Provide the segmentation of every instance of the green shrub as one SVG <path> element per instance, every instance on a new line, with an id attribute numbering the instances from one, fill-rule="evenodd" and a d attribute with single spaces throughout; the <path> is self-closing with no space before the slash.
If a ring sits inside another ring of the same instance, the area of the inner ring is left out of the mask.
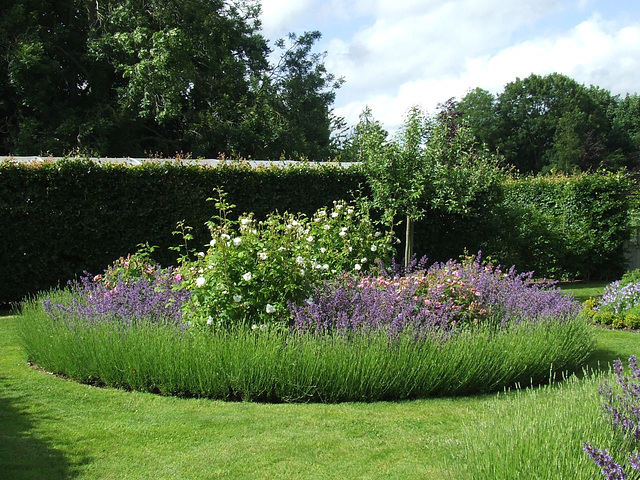
<path id="1" fill-rule="evenodd" d="M 226 203 L 222 191 L 216 203 L 220 213 L 208 224 L 212 237 L 206 252 L 199 252 L 195 261 L 182 263 L 180 270 L 184 283 L 192 292 L 189 320 L 201 324 L 214 322 L 219 326 L 248 321 L 266 325 L 289 315 L 288 302 L 301 303 L 312 294 L 312 287 L 345 272 L 364 272 L 381 261 L 388 264 L 392 255 L 393 233 L 374 222 L 365 205 L 334 202 L 332 209 L 322 208 L 309 217 L 299 214 L 269 214 L 264 222 L 255 220 L 252 215 L 242 216 L 236 221 L 228 219 L 228 215 L 233 206 Z"/>
<path id="2" fill-rule="evenodd" d="M 626 326 L 625 321 L 625 316 L 621 315 L 614 315 L 612 322 L 611 320 L 611 325 L 615 328 L 623 328 Z"/>
<path id="3" fill-rule="evenodd" d="M 607 311 L 597 311 L 593 317 L 594 322 L 604 325 L 613 325 L 617 317 L 615 313 Z"/>
<path id="4" fill-rule="evenodd" d="M 627 328 L 634 329 L 640 329 L 640 316 L 636 314 L 631 313 L 627 313 L 624 317 L 624 324 Z"/>
<path id="5" fill-rule="evenodd" d="M 516 178 L 504 184 L 504 199 L 492 216 L 498 224 L 491 229 L 496 235 L 487 239 L 487 249 L 505 264 L 516 264 L 520 270 L 535 270 L 537 275 L 555 278 L 619 278 L 625 269 L 624 243 L 629 237 L 629 219 L 631 182 L 624 173 L 600 173 L 571 176 L 544 176 Z"/>
<path id="6" fill-rule="evenodd" d="M 624 274 L 621 279 L 620 281 L 620 285 L 622 286 L 634 283 L 640 283 L 640 269 L 635 269 Z"/>

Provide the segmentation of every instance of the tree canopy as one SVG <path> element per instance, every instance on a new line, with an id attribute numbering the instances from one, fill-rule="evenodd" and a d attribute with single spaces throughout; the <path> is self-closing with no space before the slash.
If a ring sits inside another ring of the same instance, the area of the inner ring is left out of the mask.
<path id="1" fill-rule="evenodd" d="M 323 56 L 311 50 L 321 33 L 311 32 L 276 42 L 282 58 L 275 66 L 268 61 L 271 48 L 260 32 L 259 3 L 253 0 L 119 0 L 2 0 L 0 51 L 0 154 L 64 153 L 73 149 L 101 155 L 143 156 L 155 152 L 170 155 L 183 151 L 198 156 L 237 155 L 246 157 L 277 158 L 283 155 L 318 159 L 332 156 L 331 128 L 337 120 L 330 109 L 340 82 L 325 70 Z"/>
<path id="2" fill-rule="evenodd" d="M 508 162 L 524 173 L 554 170 L 567 172 L 600 168 L 617 169 L 624 166 L 633 168 L 637 166 L 640 137 L 637 136 L 638 122 L 637 95 L 627 96 L 624 100 L 612 95 L 609 91 L 592 86 L 587 87 L 564 75 L 555 73 L 545 76 L 534 75 L 508 83 L 502 92 L 495 96 L 483 89 L 470 90 L 456 105 L 478 139 L 488 145 L 490 149 L 499 151 Z"/>

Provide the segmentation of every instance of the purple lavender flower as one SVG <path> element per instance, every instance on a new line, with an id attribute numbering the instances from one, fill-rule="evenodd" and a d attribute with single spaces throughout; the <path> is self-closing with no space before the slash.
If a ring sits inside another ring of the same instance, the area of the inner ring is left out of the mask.
<path id="1" fill-rule="evenodd" d="M 609 384 L 605 381 L 600 388 L 600 393 L 606 399 L 603 403 L 603 407 L 610 417 L 614 427 L 621 429 L 623 434 L 632 437 L 635 441 L 640 441 L 640 372 L 635 355 L 629 357 L 629 365 L 631 372 L 630 377 L 624 376 L 622 363 L 619 359 L 614 362 L 614 369 L 617 383 L 621 389 L 621 394 L 615 394 Z"/>
<path id="2" fill-rule="evenodd" d="M 482 264 L 479 255 L 460 262 L 437 263 L 425 270 L 410 269 L 410 275 L 390 275 L 357 278 L 347 275 L 341 281 L 325 284 L 316 290 L 311 303 L 289 306 L 297 330 L 309 330 L 322 333 L 332 329 L 340 331 L 384 329 L 391 335 L 407 330 L 423 333 L 439 332 L 444 333 L 492 321 L 503 325 L 523 322 L 564 321 L 575 317 L 580 309 L 579 303 L 564 295 L 551 283 L 534 282 L 532 273 L 517 274 L 513 268 L 506 272 L 497 267 Z M 396 266 L 393 271 L 404 271 Z"/>
<path id="3" fill-rule="evenodd" d="M 621 390 L 621 394 L 615 394 L 607 381 L 600 386 L 600 393 L 604 398 L 603 406 L 610 418 L 614 427 L 620 430 L 625 437 L 640 441 L 640 370 L 638 366 L 636 357 L 633 355 L 629 357 L 630 377 L 625 377 L 621 360 L 614 361 L 614 370 L 616 377 L 616 381 Z M 622 466 L 616 463 L 611 455 L 605 450 L 600 450 L 593 447 L 588 443 L 584 443 L 584 450 L 601 470 L 602 474 L 605 478 L 615 480 L 629 478 Z M 640 471 L 640 454 L 632 452 L 628 459 L 632 469 Z"/>
<path id="4" fill-rule="evenodd" d="M 67 303 L 53 305 L 50 299 L 44 299 L 42 303 L 44 311 L 53 318 L 73 323 L 78 321 L 92 323 L 108 321 L 130 325 L 137 322 L 148 321 L 155 323 L 183 325 L 181 306 L 190 299 L 190 294 L 186 289 L 174 289 L 176 282 L 171 269 L 162 271 L 157 271 L 150 277 L 119 279 L 112 288 L 87 274 L 78 282 L 71 284 L 72 299 Z"/>
<path id="5" fill-rule="evenodd" d="M 608 480 L 625 480 L 628 478 L 622 466 L 615 462 L 613 458 L 606 449 L 602 450 L 592 447 L 589 443 L 585 442 L 583 445 L 583 449 L 601 470 L 602 475 Z"/>

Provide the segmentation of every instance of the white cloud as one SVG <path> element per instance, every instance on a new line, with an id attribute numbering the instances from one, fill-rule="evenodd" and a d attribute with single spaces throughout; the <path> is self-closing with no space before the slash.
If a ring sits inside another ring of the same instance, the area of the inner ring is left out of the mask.
<path id="1" fill-rule="evenodd" d="M 326 60 L 328 70 L 347 79 L 336 99 L 336 112 L 352 124 L 366 105 L 371 107 L 375 116 L 391 131 L 398 126 L 411 105 L 418 104 L 429 110 L 452 96 L 461 97 L 470 89 L 480 87 L 497 92 L 517 77 L 525 77 L 532 73 L 545 74 L 558 71 L 584 83 L 597 85 L 616 93 L 635 92 L 640 79 L 640 25 L 632 16 L 614 23 L 594 13 L 593 0 L 454 0 L 447 2 L 436 0 L 304 0 L 292 1 L 265 0 L 264 5 L 271 31 L 277 28 L 300 31 L 295 24 L 314 28 L 315 21 L 336 19 L 336 23 L 350 21 L 362 26 L 347 34 L 336 33 L 322 45 L 329 51 Z"/>
<path id="2" fill-rule="evenodd" d="M 263 32 L 267 38 L 273 39 L 283 36 L 291 30 L 291 25 L 295 25 L 303 20 L 309 14 L 309 10 L 313 7 L 314 0 L 261 0 L 262 12 L 261 18 L 262 22 Z"/>

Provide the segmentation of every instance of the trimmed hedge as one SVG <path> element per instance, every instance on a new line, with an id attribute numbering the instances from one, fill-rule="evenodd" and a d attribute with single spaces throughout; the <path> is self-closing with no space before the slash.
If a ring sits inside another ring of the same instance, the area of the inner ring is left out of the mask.
<path id="1" fill-rule="evenodd" d="M 195 248 L 208 243 L 208 233 L 203 223 L 212 216 L 214 206 L 206 200 L 216 186 L 224 189 L 237 214 L 253 211 L 259 219 L 274 210 L 310 213 L 339 199 L 348 199 L 365 184 L 365 178 L 356 167 L 347 168 L 329 167 L 309 168 L 303 164 L 287 168 L 272 167 L 255 169 L 242 164 L 212 168 L 176 163 L 148 163 L 138 166 L 99 164 L 85 160 L 65 160 L 27 165 L 3 162 L 0 169 L 0 303 L 18 301 L 24 296 L 65 282 L 83 271 L 100 272 L 113 260 L 135 250 L 137 244 L 147 242 L 160 247 L 153 254 L 162 265 L 174 263 L 176 253 L 167 249 L 181 240 L 171 234 L 180 219 L 194 227 Z M 511 180 L 505 183 L 501 197 L 492 204 L 478 205 L 475 214 L 466 217 L 432 212 L 416 226 L 416 250 L 419 255 L 427 254 L 432 261 L 458 257 L 465 248 L 472 252 L 481 249 L 504 264 L 516 264 L 519 270 L 535 270 L 540 275 L 557 277 L 618 278 L 624 270 L 623 242 L 628 238 L 629 180 L 625 175 L 599 173 L 574 177 L 536 177 Z"/>

